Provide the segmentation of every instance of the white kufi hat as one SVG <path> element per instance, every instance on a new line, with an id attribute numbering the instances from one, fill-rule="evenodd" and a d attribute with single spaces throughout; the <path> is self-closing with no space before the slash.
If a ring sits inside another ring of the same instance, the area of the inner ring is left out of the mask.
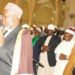
<path id="1" fill-rule="evenodd" d="M 23 13 L 23 10 L 17 5 L 13 3 L 8 3 L 5 7 L 4 9 L 8 12 L 8 15 L 14 15 L 18 17 L 18 19 L 20 19 Z"/>
<path id="2" fill-rule="evenodd" d="M 70 34 L 75 35 L 75 30 L 71 28 L 68 28 L 68 30 L 67 28 L 65 32 Z"/>
<path id="3" fill-rule="evenodd" d="M 49 24 L 48 26 L 48 30 L 55 30 L 55 26 L 53 24 Z"/>
<path id="4" fill-rule="evenodd" d="M 39 27 L 35 29 L 38 31 L 41 32 L 41 29 Z"/>
<path id="5" fill-rule="evenodd" d="M 24 24 L 23 23 L 22 28 L 26 28 L 29 29 L 29 25 L 28 24 Z"/>

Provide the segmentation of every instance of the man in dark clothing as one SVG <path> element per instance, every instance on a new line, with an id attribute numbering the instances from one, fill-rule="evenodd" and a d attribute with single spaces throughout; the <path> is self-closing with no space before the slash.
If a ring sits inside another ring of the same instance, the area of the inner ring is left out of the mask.
<path id="1" fill-rule="evenodd" d="M 37 44 L 35 45 L 35 57 L 34 57 L 35 59 L 38 60 L 40 63 L 44 65 L 44 68 L 38 67 L 38 72 L 37 72 L 37 75 L 49 75 L 47 74 L 48 72 L 47 72 L 48 70 L 46 70 L 46 63 L 49 63 L 47 65 L 50 69 L 52 67 L 55 66 L 56 63 L 55 54 L 54 53 L 55 48 L 57 47 L 58 44 L 60 43 L 61 40 L 59 36 L 56 36 L 54 35 L 55 26 L 53 25 L 52 24 L 48 25 L 48 35 L 46 35 L 42 37 L 38 41 Z M 40 54 L 40 59 L 39 59 L 39 54 Z M 46 61 L 45 58 L 48 60 Z M 47 55 L 45 56 L 45 54 Z M 44 57 L 46 57 L 44 58 Z M 45 61 L 45 63 L 44 62 Z M 44 60 L 44 61 L 43 61 Z M 49 74 L 50 75 L 50 74 Z M 51 75 L 52 75 L 52 74 Z"/>

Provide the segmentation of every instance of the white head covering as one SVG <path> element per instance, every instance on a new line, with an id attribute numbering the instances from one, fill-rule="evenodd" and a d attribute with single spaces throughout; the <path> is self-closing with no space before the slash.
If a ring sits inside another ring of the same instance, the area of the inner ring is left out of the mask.
<path id="1" fill-rule="evenodd" d="M 48 26 L 48 30 L 55 30 L 55 26 L 53 24 L 49 24 Z"/>
<path id="2" fill-rule="evenodd" d="M 17 5 L 13 3 L 8 3 L 5 7 L 4 9 L 8 12 L 8 15 L 14 15 L 18 17 L 20 19 L 23 13 L 23 10 Z"/>
<path id="3" fill-rule="evenodd" d="M 34 25 L 31 26 L 35 28 L 37 27 L 34 23 Z"/>
<path id="4" fill-rule="evenodd" d="M 37 31 L 41 32 L 41 29 L 40 28 L 36 28 Z"/>
<path id="5" fill-rule="evenodd" d="M 30 26 L 29 30 L 32 31 L 34 31 L 34 28 Z"/>
<path id="6" fill-rule="evenodd" d="M 75 35 L 75 31 L 71 28 L 67 29 L 66 29 L 65 33 L 66 32 L 70 34 Z"/>
<path id="7" fill-rule="evenodd" d="M 60 27 L 60 30 L 63 31 L 66 29 L 64 27 Z"/>
<path id="8" fill-rule="evenodd" d="M 24 24 L 23 23 L 22 28 L 26 28 L 29 29 L 29 25 L 28 24 Z"/>

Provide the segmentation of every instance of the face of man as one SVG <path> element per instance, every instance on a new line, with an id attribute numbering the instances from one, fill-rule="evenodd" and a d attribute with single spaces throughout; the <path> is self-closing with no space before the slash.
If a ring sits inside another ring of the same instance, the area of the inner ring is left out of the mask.
<path id="1" fill-rule="evenodd" d="M 18 24 L 19 26 L 19 19 L 14 15 L 12 15 L 8 12 L 4 12 L 3 15 L 2 21 L 4 28 L 5 26 L 7 30 L 8 29 L 15 28 Z"/>
<path id="2" fill-rule="evenodd" d="M 12 26 L 14 23 L 14 17 L 12 16 L 3 15 L 3 19 L 2 20 L 4 27 L 8 27 L 6 26 L 11 27 L 12 27 Z"/>
<path id="3" fill-rule="evenodd" d="M 49 36 L 53 35 L 54 31 L 52 30 L 48 30 L 48 34 Z"/>
<path id="4" fill-rule="evenodd" d="M 35 30 L 34 32 L 35 36 L 39 35 L 41 33 L 39 31 Z"/>
<path id="5" fill-rule="evenodd" d="M 68 33 L 64 33 L 64 40 L 66 41 L 70 41 L 72 38 L 74 36 Z"/>

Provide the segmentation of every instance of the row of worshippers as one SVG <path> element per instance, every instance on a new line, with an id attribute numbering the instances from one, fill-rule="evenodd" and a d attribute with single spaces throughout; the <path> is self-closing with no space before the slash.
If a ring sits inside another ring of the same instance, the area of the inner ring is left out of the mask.
<path id="1" fill-rule="evenodd" d="M 74 75 L 75 73 L 75 67 L 74 69 L 75 65 L 75 45 L 74 47 L 75 43 L 75 29 L 71 28 L 69 28 L 64 31 L 60 29 L 61 30 L 57 30 L 56 28 L 57 27 L 52 24 L 49 24 L 47 29 L 46 27 L 46 31 L 45 33 L 45 29 L 43 33 L 44 33 L 42 37 L 41 35 L 42 33 L 41 28 L 35 27 L 34 33 L 34 37 L 32 38 L 33 50 L 33 58 L 38 62 L 42 64 L 43 66 L 36 65 L 38 64 L 35 62 L 33 62 L 33 66 L 35 75 Z"/>
<path id="2" fill-rule="evenodd" d="M 37 63 L 33 62 L 34 72 L 35 74 L 38 73 L 37 75 L 43 75 L 43 72 L 46 72 L 44 73 L 45 75 L 52 74 L 51 72 L 53 71 L 53 67 L 52 68 L 50 72 L 49 66 L 51 69 L 50 65 L 51 66 L 54 66 L 56 62 L 55 57 L 54 50 L 56 47 L 61 41 L 60 35 L 59 37 L 58 34 L 56 32 L 56 28 L 53 24 L 49 24 L 51 25 L 48 25 L 48 27 L 46 27 L 44 31 L 45 31 L 42 37 L 40 33 L 40 38 L 38 39 L 36 43 L 33 47 L 33 58 L 39 62 L 44 65 L 45 69 L 44 68 L 36 66 L 36 64 Z M 32 44 L 33 42 L 33 40 L 35 36 L 34 36 L 32 40 Z M 48 60 L 47 58 L 48 55 Z M 49 50 L 48 48 L 49 46 Z M 49 61 L 49 65 L 48 63 Z M 38 69 L 36 68 L 38 67 Z M 48 62 L 45 62 L 46 61 Z"/>
<path id="3" fill-rule="evenodd" d="M 45 31 L 43 36 L 41 36 L 42 32 L 41 28 L 39 28 L 35 26 L 33 26 L 34 30 L 32 29 L 31 33 L 33 30 L 34 36 L 35 37 L 32 37 L 33 50 L 33 57 L 34 59 L 42 64 L 43 64 L 43 66 L 46 65 L 46 67 L 44 70 L 42 66 L 41 67 L 38 67 L 37 65 L 35 61 L 33 62 L 34 72 L 34 73 L 39 75 L 44 74 L 48 75 L 49 74 L 54 75 L 54 71 L 55 72 L 55 75 L 56 75 L 56 72 L 53 70 L 55 70 L 55 67 L 53 64 L 55 63 L 56 65 L 56 59 L 57 61 L 55 54 L 52 54 L 52 52 L 56 53 L 54 52 L 53 47 L 52 49 L 53 51 L 50 51 L 51 54 L 49 56 L 46 55 L 48 54 L 43 52 L 46 52 L 47 52 L 48 48 L 44 51 L 43 48 L 44 47 L 40 47 L 44 44 L 45 40 L 46 39 L 47 39 L 48 36 L 48 40 L 46 41 L 47 43 L 46 45 L 45 43 L 44 49 L 47 45 L 49 41 L 50 43 L 49 38 L 49 37 L 53 37 L 54 35 L 55 39 L 52 39 L 54 40 L 54 44 L 52 44 L 53 42 L 52 40 L 51 46 L 50 45 L 48 46 L 52 47 L 56 46 L 55 45 L 57 46 L 61 41 L 65 40 L 65 36 L 64 31 L 58 30 L 56 32 L 56 27 L 54 25 L 50 24 L 49 26 L 48 24 L 48 29 L 46 29 L 46 33 Z M 74 30 L 72 33 L 72 28 L 65 31 L 67 32 L 65 33 L 69 33 L 71 35 L 75 35 Z M 49 32 L 53 31 L 53 34 L 51 35 L 49 35 L 49 33 L 52 34 Z M 64 34 L 63 38 L 62 40 L 62 36 L 61 38 L 62 34 Z M 61 46 L 60 48 L 63 50 Z M 32 36 L 32 34 L 30 35 Z M 56 39 L 56 43 L 55 41 Z M 51 50 L 51 48 L 49 49 Z M 41 53 L 42 51 L 43 53 Z M 52 67 L 53 65 L 54 67 Z M 37 70 L 37 66 L 38 68 Z M 57 73 L 59 73 L 58 71 Z M 31 28 L 30 29 L 31 31 Z M 48 59 L 47 58 L 48 56 Z M 49 62 L 46 62 L 47 61 Z M 39 69 L 40 68 L 42 69 Z"/>
<path id="4" fill-rule="evenodd" d="M 64 35 L 64 39 L 61 43 L 61 39 L 60 36 L 57 35 L 61 33 L 54 33 L 56 32 L 55 27 L 54 25 L 48 25 L 48 29 L 49 30 L 45 29 L 45 33 L 39 37 L 38 35 L 37 37 L 38 30 L 40 33 L 40 29 L 38 28 L 36 29 L 34 28 L 35 31 L 34 32 L 36 36 L 37 40 L 35 40 L 35 36 L 33 34 L 32 38 L 33 37 L 31 40 L 31 35 L 29 35 L 34 33 L 29 31 L 31 30 L 27 28 L 24 27 L 22 28 L 21 29 L 20 20 L 23 13 L 23 10 L 17 5 L 13 3 L 9 2 L 5 7 L 3 13 L 2 22 L 2 26 L 0 28 L 0 74 L 3 75 L 34 75 L 34 73 L 38 73 L 36 74 L 39 75 L 62 75 L 64 68 L 65 68 L 64 75 L 71 75 L 73 68 L 74 68 L 75 50 L 73 47 L 74 46 L 74 42 L 73 37 L 74 33 L 72 29 L 67 29 Z M 39 68 L 36 68 L 37 66 L 34 61 L 35 59 L 36 61 L 40 66 L 37 67 Z M 62 64 L 63 64 L 64 67 L 62 67 Z M 72 64 L 71 66 L 68 64 Z M 63 34 L 62 31 L 61 34 Z M 69 74 L 67 73 L 70 72 Z M 61 63 L 62 61 L 63 63 Z M 67 64 L 67 68 L 66 66 Z M 63 51 L 64 50 L 66 51 Z M 33 71 L 34 69 L 34 72 Z"/>

